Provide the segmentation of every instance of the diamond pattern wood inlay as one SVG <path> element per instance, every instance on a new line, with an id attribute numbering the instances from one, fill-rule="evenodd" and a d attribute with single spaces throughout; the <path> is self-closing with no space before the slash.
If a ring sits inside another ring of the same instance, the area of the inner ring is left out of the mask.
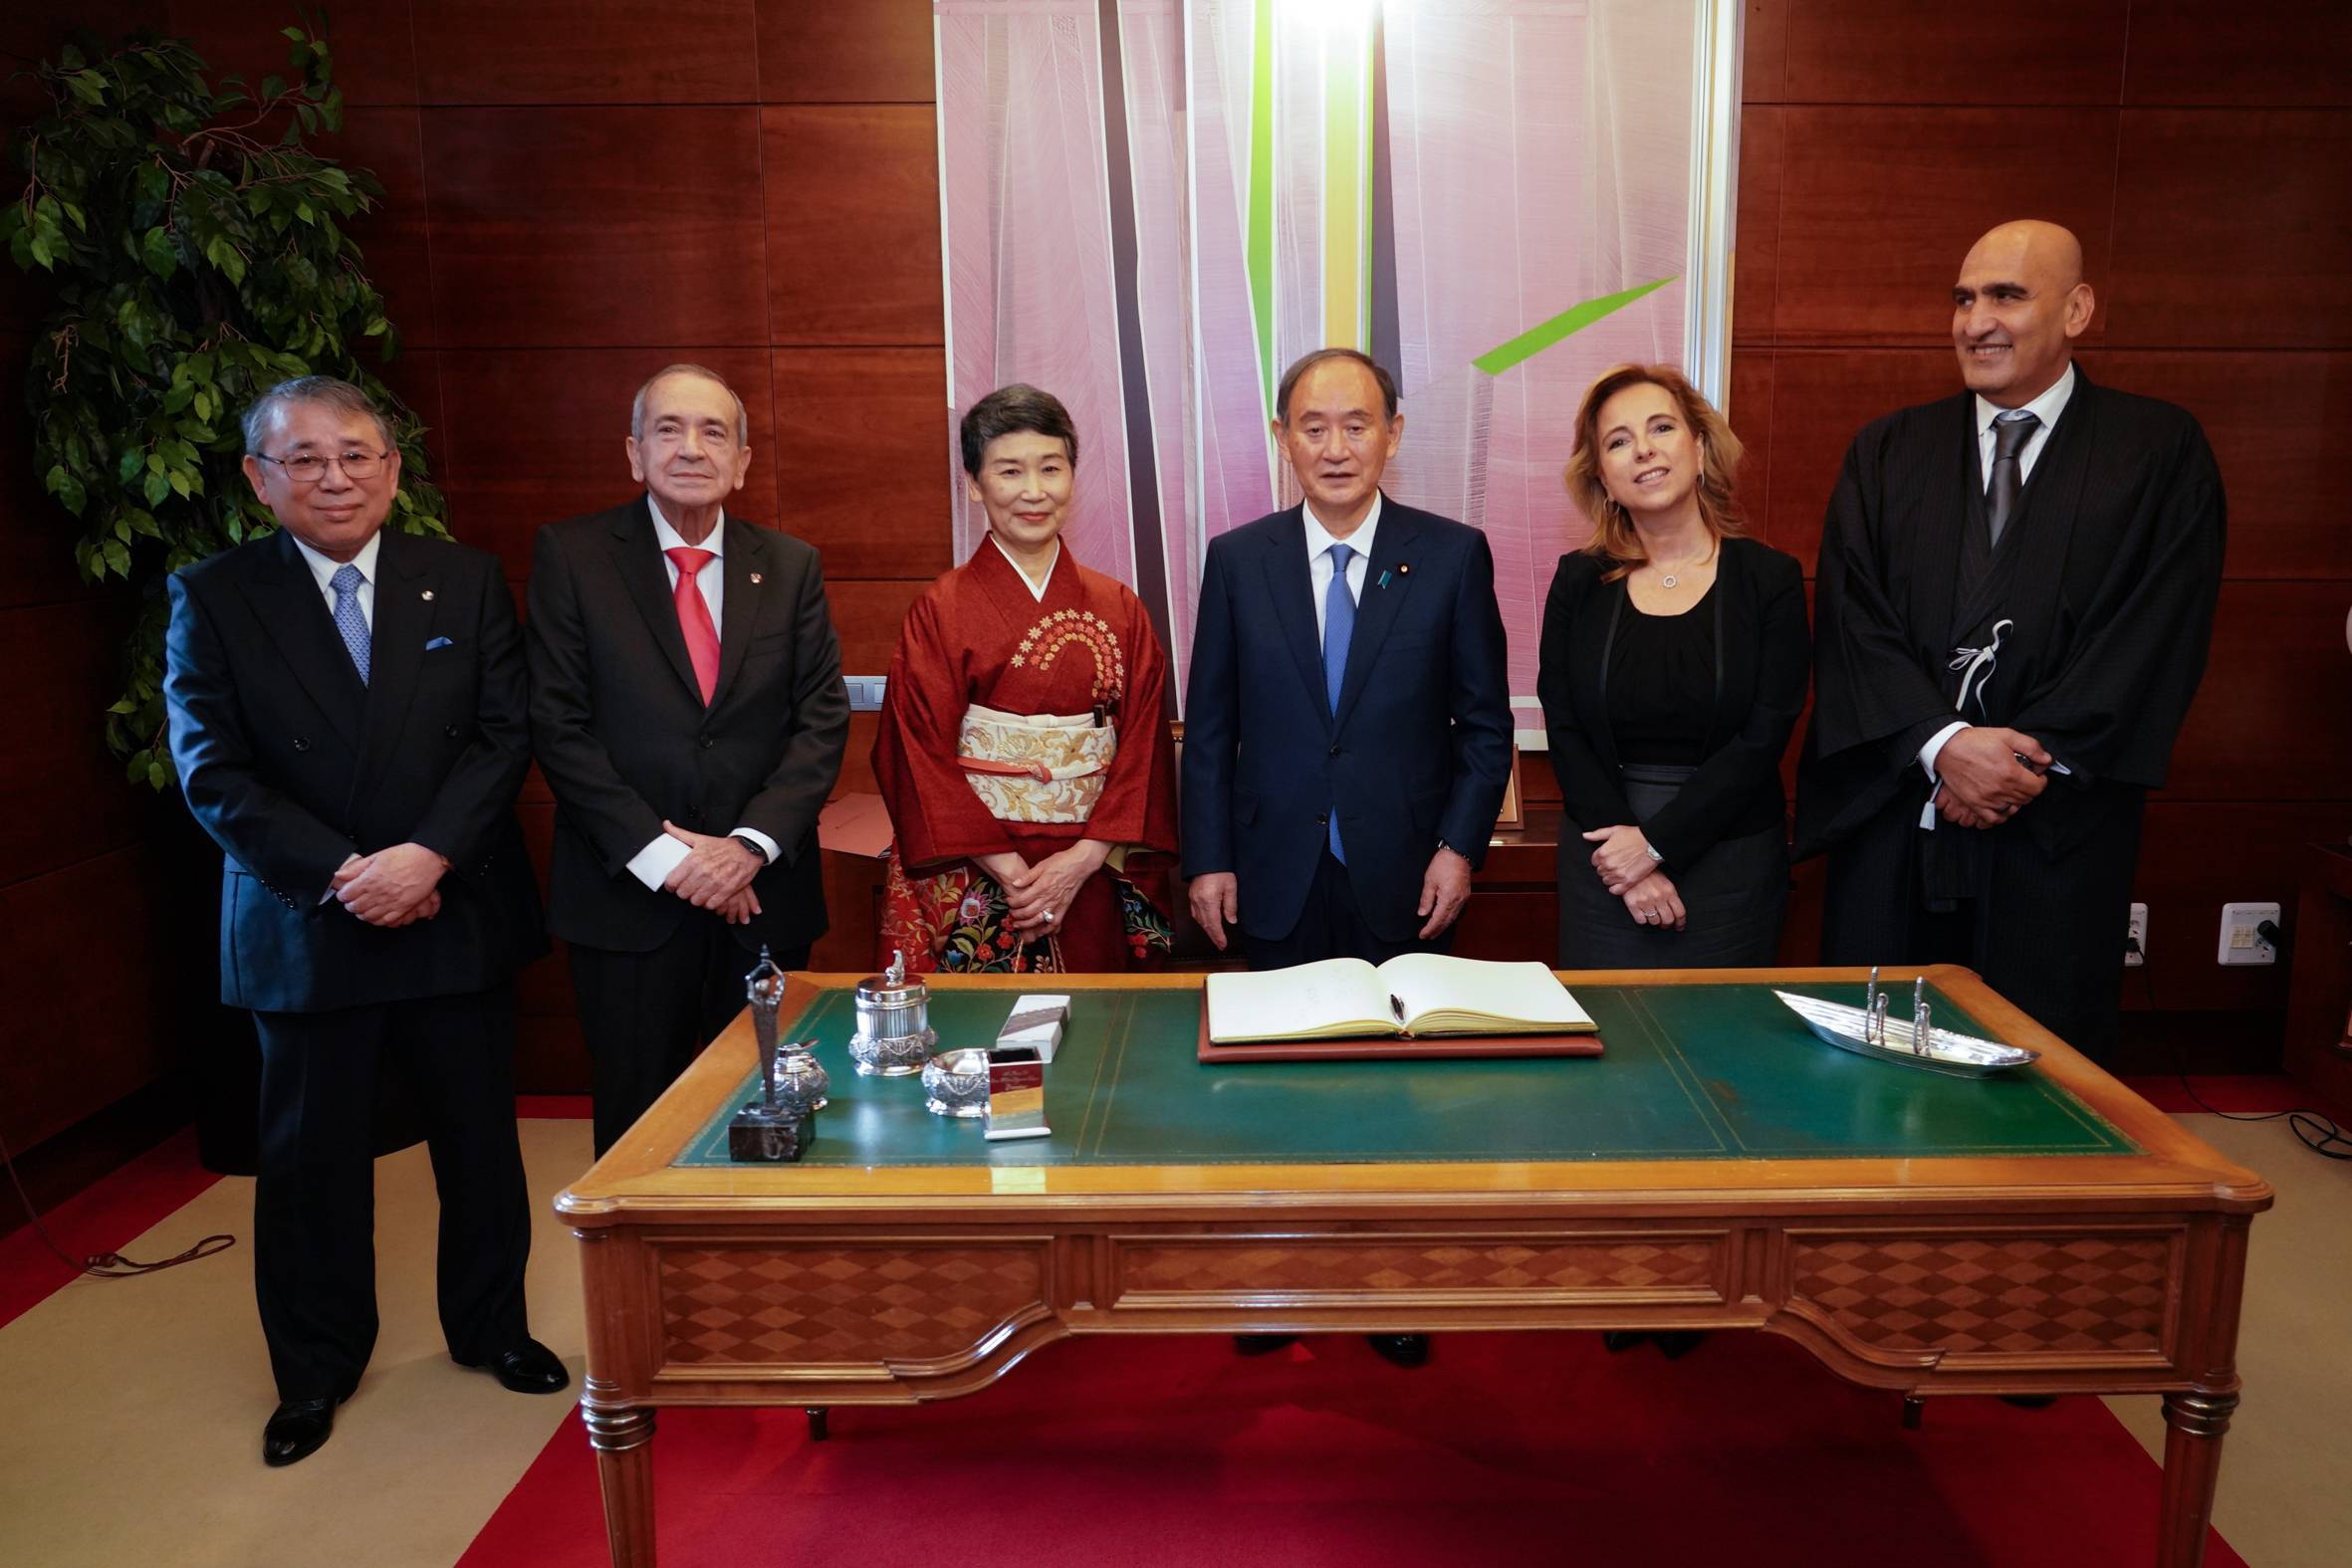
<path id="1" fill-rule="evenodd" d="M 1043 1251 L 1035 1247 L 874 1246 L 662 1248 L 658 1268 L 667 1361 L 693 1365 L 797 1365 L 930 1359 L 967 1351 L 1017 1314 L 1043 1301 Z"/>
<path id="2" fill-rule="evenodd" d="M 2161 1351 L 2173 1243 L 2168 1236 L 2095 1236 L 1908 1239 L 1896 1236 L 1791 1242 L 1792 1291 L 1826 1309 L 1838 1324 L 1860 1341 L 1876 1347 L 1990 1353 Z"/>
<path id="3" fill-rule="evenodd" d="M 1129 1244 L 1121 1252 L 1121 1277 L 1125 1291 L 1216 1295 L 1249 1294 L 1533 1292 L 1683 1290 L 1713 1285 L 1718 1244 L 1711 1238 L 1559 1241 L 1345 1241 L 1220 1240 Z"/>

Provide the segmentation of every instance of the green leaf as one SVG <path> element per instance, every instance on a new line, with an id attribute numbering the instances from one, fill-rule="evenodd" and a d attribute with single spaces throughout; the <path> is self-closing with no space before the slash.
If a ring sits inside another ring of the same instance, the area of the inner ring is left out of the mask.
<path id="1" fill-rule="evenodd" d="M 86 69 L 66 76 L 66 83 L 73 97 L 88 105 L 97 106 L 104 103 L 108 84 L 104 75 L 98 71 Z"/>
<path id="2" fill-rule="evenodd" d="M 45 490 L 57 497 L 61 504 L 78 517 L 82 514 L 86 501 L 86 495 L 81 480 L 61 465 L 52 466 L 45 479 Z"/>
<path id="3" fill-rule="evenodd" d="M 150 506 L 161 504 L 165 497 L 172 493 L 172 488 L 168 479 L 158 472 L 149 472 L 142 487 L 143 496 Z"/>
<path id="4" fill-rule="evenodd" d="M 118 482 L 127 487 L 138 474 L 144 463 L 144 453 L 140 447 L 125 447 L 121 453 L 118 465 Z"/>
<path id="5" fill-rule="evenodd" d="M 106 710 L 107 714 L 118 716 L 126 716 L 136 711 L 137 704 L 128 698 L 124 698 L 118 701 Z"/>
<path id="6" fill-rule="evenodd" d="M 151 787 L 157 790 L 163 790 L 171 781 L 171 772 L 165 761 L 159 758 L 148 761 L 146 772 L 146 781 Z"/>
<path id="7" fill-rule="evenodd" d="M 168 228 L 157 226 L 147 230 L 141 241 L 140 250 L 141 259 L 148 269 L 160 280 L 169 280 L 177 270 L 177 260 Z"/>
<path id="8" fill-rule="evenodd" d="M 282 36 L 292 41 L 299 43 L 304 41 L 307 35 L 303 29 L 291 25 L 280 29 Z"/>
<path id="9" fill-rule="evenodd" d="M 127 578 L 129 573 L 130 556 L 127 547 L 119 541 L 110 540 L 103 545 L 103 555 L 108 566 L 117 574 Z"/>
<path id="10" fill-rule="evenodd" d="M 149 160 L 141 163 L 134 178 L 134 186 L 138 195 L 145 200 L 161 203 L 168 197 L 170 189 L 170 176 L 159 160 Z"/>

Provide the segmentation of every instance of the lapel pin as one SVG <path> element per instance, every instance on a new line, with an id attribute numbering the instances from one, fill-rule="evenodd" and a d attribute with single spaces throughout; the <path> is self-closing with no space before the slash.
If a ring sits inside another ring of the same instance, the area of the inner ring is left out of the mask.
<path id="1" fill-rule="evenodd" d="M 762 583 L 764 579 L 761 573 L 755 571 L 749 574 L 749 581 L 756 585 Z"/>
<path id="2" fill-rule="evenodd" d="M 1399 576 L 1409 575 L 1411 568 L 1409 562 L 1399 562 L 1394 569 Z"/>
<path id="3" fill-rule="evenodd" d="M 421 590 L 420 598 L 424 601 L 430 602 L 434 600 L 434 591 L 430 589 Z"/>
<path id="4" fill-rule="evenodd" d="M 1390 578 L 1390 572 L 1385 570 L 1381 574 L 1376 585 L 1384 589 Z"/>

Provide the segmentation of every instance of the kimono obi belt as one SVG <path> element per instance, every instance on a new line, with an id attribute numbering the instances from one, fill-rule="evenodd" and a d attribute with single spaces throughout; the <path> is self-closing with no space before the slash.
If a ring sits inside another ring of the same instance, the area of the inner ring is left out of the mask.
<path id="1" fill-rule="evenodd" d="M 1000 821 L 1041 823 L 1081 823 L 1090 819 L 1117 749 L 1117 730 L 1096 724 L 1092 716 L 1016 715 L 973 704 L 961 719 L 957 760 L 980 802 Z"/>

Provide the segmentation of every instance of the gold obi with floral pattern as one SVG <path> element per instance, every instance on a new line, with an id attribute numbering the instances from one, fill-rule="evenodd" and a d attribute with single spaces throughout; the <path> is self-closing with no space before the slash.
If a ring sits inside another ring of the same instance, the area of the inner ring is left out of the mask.
<path id="1" fill-rule="evenodd" d="M 1090 819 L 1118 746 L 1116 728 L 1096 723 L 1093 716 L 1015 715 L 974 704 L 965 711 L 960 724 L 958 762 L 980 801 L 998 820 L 1035 823 L 1082 823 Z"/>

